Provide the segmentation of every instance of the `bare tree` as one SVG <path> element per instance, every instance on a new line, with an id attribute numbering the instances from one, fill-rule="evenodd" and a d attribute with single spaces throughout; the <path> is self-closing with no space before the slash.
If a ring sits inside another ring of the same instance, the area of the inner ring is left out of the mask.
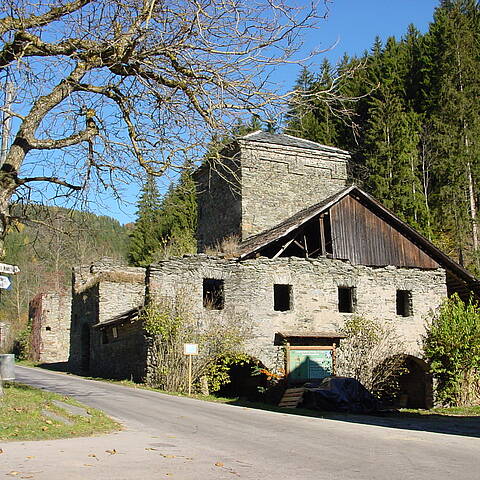
<path id="1" fill-rule="evenodd" d="M 287 0 L 272 1 L 268 0 L 56 0 L 4 0 L 0 8 L 0 71 L 5 81 L 3 114 L 8 120 L 13 139 L 3 153 L 4 162 L 0 169 L 0 240 L 14 217 L 8 209 L 13 202 L 39 200 L 37 196 L 79 198 L 86 192 L 96 191 L 94 187 L 113 188 L 118 195 L 124 185 L 144 171 L 158 175 L 183 163 L 185 156 L 194 156 L 214 131 L 218 133 L 246 114 L 267 110 L 289 94 L 278 94 L 273 77 L 275 66 L 294 61 L 303 30 L 314 27 L 321 16 L 315 3 L 300 8 Z"/>

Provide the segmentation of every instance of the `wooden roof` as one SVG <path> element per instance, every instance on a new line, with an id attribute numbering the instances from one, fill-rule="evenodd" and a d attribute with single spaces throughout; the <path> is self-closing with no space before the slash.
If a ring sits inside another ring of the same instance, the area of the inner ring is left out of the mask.
<path id="1" fill-rule="evenodd" d="M 317 204 L 303 210 L 276 226 L 259 234 L 249 238 L 240 245 L 239 261 L 261 255 L 273 258 L 280 256 L 300 256 L 313 257 L 321 255 L 349 261 L 355 264 L 378 266 L 395 265 L 393 266 L 431 269 L 442 267 L 447 271 L 447 283 L 450 292 L 456 291 L 465 297 L 471 290 L 480 295 L 480 282 L 464 268 L 435 246 L 426 238 L 400 219 L 371 196 L 356 186 L 350 186 Z M 328 221 L 331 244 L 326 250 L 323 244 L 319 246 L 317 237 L 324 234 L 324 229 L 320 228 L 317 222 Z"/>

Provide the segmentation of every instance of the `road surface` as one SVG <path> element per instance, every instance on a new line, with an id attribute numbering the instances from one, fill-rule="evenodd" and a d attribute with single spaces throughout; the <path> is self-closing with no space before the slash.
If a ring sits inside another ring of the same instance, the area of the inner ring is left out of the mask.
<path id="1" fill-rule="evenodd" d="M 476 427 L 452 434 L 438 433 L 438 426 L 427 431 L 415 430 L 419 426 L 406 422 L 395 428 L 384 426 L 391 420 L 371 417 L 341 416 L 337 419 L 314 418 L 257 410 L 231 405 L 210 403 L 188 398 L 171 396 L 32 368 L 16 367 L 17 381 L 75 397 L 86 404 L 103 410 L 126 426 L 124 432 L 98 437 L 49 441 L 0 443 L 0 475 L 41 480 L 71 479 L 150 479 L 167 478 L 189 480 L 243 479 L 260 480 L 324 480 L 400 479 L 471 480 L 480 477 L 480 434 Z"/>

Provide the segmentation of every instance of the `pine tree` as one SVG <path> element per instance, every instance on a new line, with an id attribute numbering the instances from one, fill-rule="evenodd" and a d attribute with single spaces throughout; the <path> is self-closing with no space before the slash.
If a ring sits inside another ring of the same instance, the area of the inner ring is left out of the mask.
<path id="1" fill-rule="evenodd" d="M 158 229 L 163 249 L 161 256 L 165 257 L 172 256 L 179 256 L 191 253 L 196 253 L 196 240 L 195 236 L 197 221 L 197 208 L 195 184 L 190 173 L 189 169 L 185 169 L 176 185 L 170 187 L 161 204 Z"/>
<path id="2" fill-rule="evenodd" d="M 156 182 L 155 177 L 149 175 L 143 184 L 140 197 L 137 206 L 137 219 L 133 230 L 130 236 L 130 240 L 128 257 L 131 264 L 137 266 L 145 266 L 151 263 L 161 248 L 161 236 L 159 231 L 160 211 L 161 203 L 160 194 Z"/>
<path id="3" fill-rule="evenodd" d="M 480 174 L 480 115 L 477 104 L 480 93 L 480 20 L 480 9 L 476 1 L 470 0 L 442 1 L 441 7 L 436 11 L 434 24 L 431 29 L 429 44 L 433 67 L 430 72 L 433 101 L 429 105 L 435 130 L 434 141 L 436 157 L 434 167 L 438 217 L 438 223 L 442 225 L 442 229 L 454 235 L 460 261 L 478 268 L 478 259 L 480 236 L 478 225 L 478 185 Z"/>

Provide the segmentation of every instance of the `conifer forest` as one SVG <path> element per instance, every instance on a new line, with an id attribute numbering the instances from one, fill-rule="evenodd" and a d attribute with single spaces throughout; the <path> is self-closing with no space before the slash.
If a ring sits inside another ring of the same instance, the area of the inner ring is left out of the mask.
<path id="1" fill-rule="evenodd" d="M 480 146 L 480 6 L 475 0 L 445 0 L 440 2 L 428 31 L 422 35 L 412 24 L 400 40 L 392 37 L 382 43 L 377 37 L 369 51 L 359 58 L 346 56 L 336 66 L 324 61 L 320 71 L 303 70 L 297 80 L 297 93 L 288 115 L 286 133 L 350 151 L 353 157 L 350 173 L 351 180 L 369 192 L 400 217 L 475 274 L 480 272 L 479 232 Z M 336 92 L 331 101 L 321 102 L 309 100 L 319 91 Z"/>

